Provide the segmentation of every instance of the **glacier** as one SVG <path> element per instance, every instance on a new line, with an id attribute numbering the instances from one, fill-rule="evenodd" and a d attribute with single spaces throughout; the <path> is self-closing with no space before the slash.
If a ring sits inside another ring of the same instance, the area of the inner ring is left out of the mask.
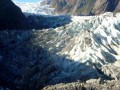
<path id="1" fill-rule="evenodd" d="M 84 81 L 91 78 L 103 78 L 119 80 L 120 78 L 120 28 L 120 13 L 115 14 L 108 12 L 99 16 L 71 16 L 71 18 L 72 22 L 63 26 L 54 29 L 54 28 L 39 30 L 34 30 L 34 35 L 37 36 L 34 40 L 38 43 L 36 45 L 40 46 L 50 52 L 49 58 L 53 60 L 57 63 L 60 68 L 61 72 L 49 81 L 49 83 L 55 83 L 67 80 L 72 81 L 78 80 L 79 79 Z M 65 21 L 60 21 L 63 22 Z"/>
<path id="2" fill-rule="evenodd" d="M 57 13 L 55 13 L 54 8 L 51 8 L 50 5 L 42 5 L 42 2 L 45 0 L 41 0 L 38 2 L 32 2 L 34 3 L 30 2 L 21 2 L 13 1 L 16 5 L 20 7 L 22 11 L 26 16 L 33 15 L 57 15 Z"/>
<path id="3" fill-rule="evenodd" d="M 96 16 L 62 16 L 44 16 L 47 18 L 52 18 L 55 17 L 53 24 L 51 19 L 47 21 L 49 25 L 54 26 L 58 24 L 62 24 L 61 26 L 52 28 L 38 30 L 32 29 L 34 30 L 18 31 L 20 30 L 6 31 L 0 32 L 1 44 L 0 44 L 2 48 L 1 47 L 0 54 L 0 61 L 4 67 L 2 72 L 3 72 L 3 76 L 2 76 L 6 81 L 6 77 L 10 82 L 14 82 L 17 88 L 25 87 L 29 90 L 35 90 L 39 89 L 41 84 L 41 87 L 48 85 L 52 85 L 62 83 L 66 83 L 75 82 L 79 80 L 83 82 L 89 82 L 89 79 L 112 80 L 120 80 L 120 13 L 116 13 L 116 14 L 109 12 Z M 12 73 L 9 76 L 9 80 L 8 77 L 8 72 L 4 72 L 8 70 Z M 69 23 L 65 23 L 68 19 L 72 19 Z"/>

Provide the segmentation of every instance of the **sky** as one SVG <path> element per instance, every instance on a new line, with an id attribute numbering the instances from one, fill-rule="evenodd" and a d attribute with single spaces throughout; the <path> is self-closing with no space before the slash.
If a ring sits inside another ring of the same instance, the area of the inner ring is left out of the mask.
<path id="1" fill-rule="evenodd" d="M 23 2 L 37 2 L 41 0 L 14 0 L 12 1 Z"/>

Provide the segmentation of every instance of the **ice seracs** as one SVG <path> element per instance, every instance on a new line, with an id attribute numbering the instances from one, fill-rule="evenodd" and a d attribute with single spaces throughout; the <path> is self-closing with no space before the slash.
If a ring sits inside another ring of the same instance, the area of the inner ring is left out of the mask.
<path id="1" fill-rule="evenodd" d="M 32 3 L 26 2 L 18 2 L 14 1 L 15 4 L 21 8 L 21 9 L 25 14 L 26 15 L 34 15 L 32 14 L 41 15 L 56 15 L 55 11 L 54 13 L 54 8 L 50 8 L 50 6 L 48 5 L 41 5 L 42 0 L 41 1 Z"/>
<path id="2" fill-rule="evenodd" d="M 106 77 L 104 76 L 107 75 L 113 78 L 116 78 L 116 76 L 119 80 L 119 74 L 113 69 L 117 68 L 117 70 L 120 69 L 118 63 L 120 63 L 120 62 L 115 63 L 120 60 L 120 20 L 119 13 L 115 14 L 111 13 L 106 13 L 99 16 L 72 16 L 71 18 L 72 22 L 63 26 L 53 29 L 52 28 L 50 29 L 39 31 L 40 32 L 36 31 L 36 32 L 42 40 L 40 40 L 38 39 L 40 45 L 44 47 L 42 48 L 48 49 L 51 53 L 50 57 L 52 57 L 58 64 L 59 62 L 61 69 L 62 67 L 62 72 L 61 72 L 59 77 L 59 75 L 52 79 L 52 80 L 56 80 L 57 77 L 57 80 L 62 74 L 64 77 L 64 78 L 69 76 L 70 77 L 73 79 L 72 77 L 75 75 L 79 75 L 76 78 L 76 79 L 81 78 L 88 76 L 88 78 L 92 77 L 93 78 L 97 78 L 98 76 L 102 77 Z M 104 75 L 101 75 L 100 71 L 104 73 Z M 109 66 L 114 65 L 115 68 Z M 52 54 L 56 54 L 56 56 L 54 55 Z M 112 69 L 112 73 L 110 73 L 111 71 Z M 106 69 L 109 68 L 108 70 Z"/>

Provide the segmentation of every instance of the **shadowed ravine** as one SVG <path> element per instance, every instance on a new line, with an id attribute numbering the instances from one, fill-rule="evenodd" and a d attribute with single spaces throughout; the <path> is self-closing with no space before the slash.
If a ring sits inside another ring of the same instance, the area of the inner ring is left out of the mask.
<path id="1" fill-rule="evenodd" d="M 29 28 L 32 29 L 37 29 L 37 30 L 41 29 L 56 28 L 62 26 L 63 26 L 70 23 L 71 21 L 71 16 L 67 15 L 54 16 L 48 15 L 31 15 L 27 17 L 29 24 Z"/>
<path id="2" fill-rule="evenodd" d="M 82 64 L 78 62 L 76 62 L 72 60 L 65 60 L 63 59 L 64 57 L 56 55 L 51 52 L 40 46 L 37 46 L 37 43 L 39 43 L 39 41 L 34 41 L 34 38 L 36 38 L 36 36 L 33 36 L 32 31 L 2 31 L 4 32 L 0 32 L 0 39 L 1 37 L 0 44 L 1 42 L 0 54 L 1 58 L 0 62 L 1 69 L 0 67 L 0 72 L 2 72 L 0 75 L 0 83 L 1 85 L 9 88 L 12 90 L 38 90 L 44 86 L 48 85 L 52 85 L 62 83 L 74 82 L 78 80 L 79 79 L 84 81 L 91 78 L 97 78 L 99 77 L 98 73 L 94 73 L 94 71 L 96 71 L 93 67 Z M 92 71 L 90 75 L 86 73 L 85 75 L 81 75 L 80 76 L 81 72 L 79 69 L 78 72 L 76 72 L 67 70 L 64 72 L 63 70 L 64 64 L 69 67 L 71 64 L 71 67 L 73 63 L 77 67 L 73 67 L 73 70 L 78 69 L 76 68 L 80 69 L 87 68 Z M 60 59 L 57 61 L 52 57 L 51 56 L 51 55 L 55 55 L 53 56 Z M 61 73 L 65 73 L 66 71 L 66 75 Z M 68 76 L 67 74 L 68 72 Z M 76 74 L 76 78 L 75 76 Z"/>
<path id="3" fill-rule="evenodd" d="M 96 71 L 93 67 L 89 66 L 87 66 L 78 62 L 76 62 L 72 60 L 59 61 L 55 61 L 55 59 L 50 57 L 50 55 L 54 55 L 54 57 L 61 59 L 59 60 L 63 60 L 64 56 L 59 56 L 50 52 L 39 46 L 37 46 L 38 41 L 34 42 L 33 40 L 37 37 L 32 35 L 32 31 L 8 31 L 4 31 L 0 33 L 1 37 L 1 51 L 0 53 L 1 57 L 2 57 L 0 61 L 1 61 L 0 66 L 1 66 L 0 71 L 1 72 L 0 77 L 1 85 L 5 86 L 6 87 L 11 88 L 11 90 L 38 90 L 44 86 L 47 85 L 52 85 L 62 83 L 74 82 L 80 79 L 80 80 L 85 81 L 88 79 L 93 78 L 98 78 L 99 76 L 99 74 L 98 73 L 94 73 L 94 71 Z M 65 73 L 63 72 L 64 62 L 66 66 L 69 66 L 73 64 L 75 65 L 76 63 L 76 67 L 74 67 L 73 66 L 73 71 L 75 69 L 79 71 L 77 72 L 73 72 L 66 70 L 66 75 L 61 73 Z M 91 75 L 87 74 L 82 76 L 80 75 L 81 71 L 78 70 L 79 69 L 84 69 L 87 68 L 92 71 L 93 71 L 93 73 L 91 72 L 90 71 Z M 67 73 L 71 73 L 71 75 L 67 75 Z M 22 36 L 24 35 L 25 37 Z M 74 76 L 77 75 L 76 77 Z M 9 32 L 9 36 L 8 34 Z M 60 77 L 59 75 L 60 73 Z"/>

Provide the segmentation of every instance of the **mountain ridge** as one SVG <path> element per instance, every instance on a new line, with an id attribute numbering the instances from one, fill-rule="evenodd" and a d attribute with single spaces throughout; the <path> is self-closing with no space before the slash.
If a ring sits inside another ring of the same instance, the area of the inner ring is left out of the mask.
<path id="1" fill-rule="evenodd" d="M 115 12 L 115 13 L 120 11 L 120 6 L 119 8 L 120 2 L 120 0 L 113 0 L 115 1 L 111 0 L 48 0 L 43 2 L 49 2 L 48 4 L 52 5 L 50 6 L 54 8 L 55 8 L 56 12 L 60 13 L 61 14 L 65 14 L 80 15 L 95 15 L 102 14 L 106 12 Z"/>

